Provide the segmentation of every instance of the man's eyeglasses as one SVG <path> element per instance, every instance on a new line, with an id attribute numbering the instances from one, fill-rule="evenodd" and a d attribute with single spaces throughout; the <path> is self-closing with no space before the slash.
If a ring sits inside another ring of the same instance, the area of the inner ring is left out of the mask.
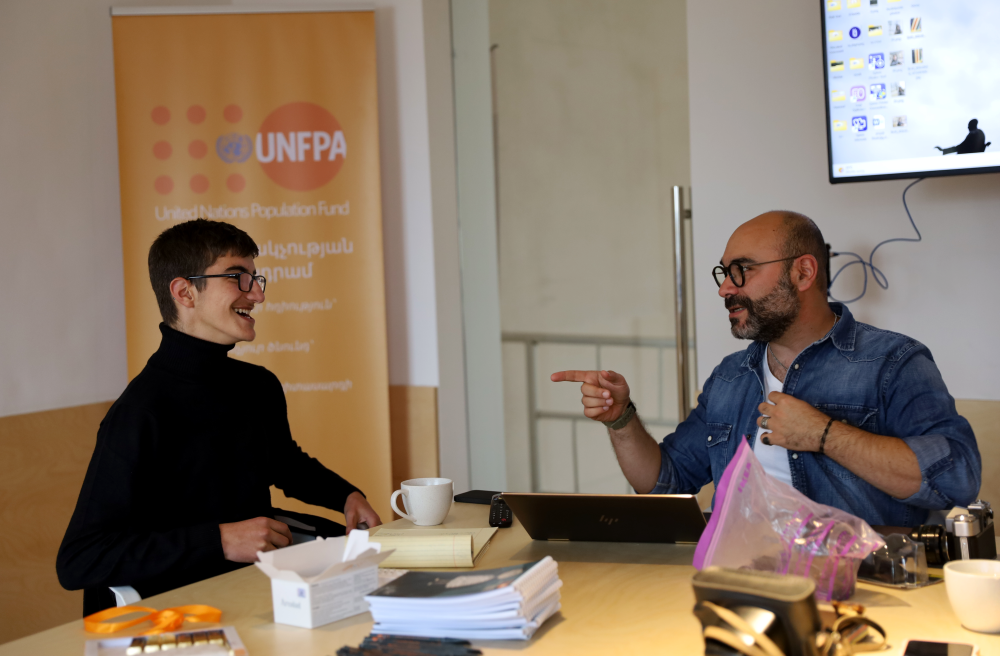
<path id="1" fill-rule="evenodd" d="M 265 277 L 260 275 L 254 275 L 247 273 L 227 273 L 223 274 L 202 275 L 185 277 L 189 280 L 213 278 L 236 278 L 241 292 L 251 292 L 253 281 L 257 282 L 262 292 L 264 292 L 266 281 Z"/>
<path id="2" fill-rule="evenodd" d="M 713 276 L 720 289 L 727 276 L 728 276 L 736 287 L 742 287 L 745 282 L 745 272 L 754 267 L 779 262 L 797 259 L 800 255 L 771 261 L 763 262 L 751 262 L 744 264 L 733 262 L 726 269 L 722 266 L 717 266 L 713 268 Z"/>

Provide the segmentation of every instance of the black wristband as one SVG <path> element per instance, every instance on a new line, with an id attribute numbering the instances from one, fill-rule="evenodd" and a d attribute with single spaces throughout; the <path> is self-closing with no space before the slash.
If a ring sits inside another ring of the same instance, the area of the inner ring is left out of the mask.
<path id="1" fill-rule="evenodd" d="M 830 428 L 835 419 L 831 418 L 825 428 L 821 438 L 818 453 L 825 456 L 824 446 L 825 448 L 825 442 Z"/>
<path id="2" fill-rule="evenodd" d="M 601 422 L 607 427 L 612 430 L 621 430 L 629 423 L 636 413 L 636 408 L 633 402 L 630 401 L 623 413 L 616 421 L 610 422 Z"/>

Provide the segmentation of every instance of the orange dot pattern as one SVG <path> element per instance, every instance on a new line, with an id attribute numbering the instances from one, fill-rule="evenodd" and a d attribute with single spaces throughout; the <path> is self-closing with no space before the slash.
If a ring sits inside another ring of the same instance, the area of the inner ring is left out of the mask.
<path id="1" fill-rule="evenodd" d="M 158 159 L 165 160 L 171 156 L 172 152 L 172 147 L 167 141 L 159 141 L 154 144 L 153 149 L 154 156 Z"/>
<path id="2" fill-rule="evenodd" d="M 203 139 L 192 139 L 187 146 L 188 155 L 195 160 L 201 160 L 208 154 L 209 146 Z M 187 120 L 190 124 L 201 125 L 207 117 L 207 111 L 203 105 L 193 104 L 186 109 L 185 114 Z M 208 191 L 211 185 L 209 178 L 204 174 L 196 173 L 189 180 L 189 187 L 194 193 L 202 194 Z M 150 116 L 154 124 L 164 127 L 171 121 L 170 109 L 162 105 L 152 108 Z M 156 159 L 164 161 L 173 155 L 173 146 L 167 140 L 158 140 L 153 145 L 153 154 Z M 242 192 L 246 187 L 246 179 L 242 174 L 234 173 L 227 176 L 225 183 L 226 188 L 233 193 Z M 174 189 L 174 181 L 170 175 L 160 175 L 154 181 L 154 189 L 161 195 L 170 194 Z M 237 123 L 243 119 L 243 110 L 238 104 L 230 104 L 223 108 L 222 115 L 228 123 Z"/>
<path id="3" fill-rule="evenodd" d="M 187 117 L 190 122 L 194 124 L 200 124 L 206 119 L 206 111 L 201 105 L 193 105 L 187 109 Z"/>
<path id="4" fill-rule="evenodd" d="M 195 139 L 189 144 L 188 151 L 190 156 L 195 159 L 201 159 L 205 157 L 208 151 L 207 143 L 199 139 Z"/>

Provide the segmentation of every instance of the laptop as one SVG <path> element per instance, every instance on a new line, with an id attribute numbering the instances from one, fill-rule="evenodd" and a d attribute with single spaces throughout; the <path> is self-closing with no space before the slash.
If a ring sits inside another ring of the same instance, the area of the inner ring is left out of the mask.
<path id="1" fill-rule="evenodd" d="M 706 520 L 694 495 L 635 495 L 532 493 L 505 493 L 503 498 L 532 539 L 539 540 L 662 543 L 697 543 L 706 525 Z"/>

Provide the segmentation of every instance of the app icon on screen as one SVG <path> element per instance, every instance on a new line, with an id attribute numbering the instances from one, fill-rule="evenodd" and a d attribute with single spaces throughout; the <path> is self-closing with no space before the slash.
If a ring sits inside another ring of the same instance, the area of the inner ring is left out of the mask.
<path id="1" fill-rule="evenodd" d="M 890 91 L 891 97 L 905 97 L 906 93 L 906 89 L 905 87 L 906 83 L 905 80 L 899 80 L 901 81 L 891 83 Z"/>
<path id="2" fill-rule="evenodd" d="M 902 1 L 900 0 L 887 0 L 888 3 L 896 3 Z"/>
<path id="3" fill-rule="evenodd" d="M 910 33 L 917 33 L 922 32 L 922 25 L 920 17 L 910 18 Z"/>
<path id="4" fill-rule="evenodd" d="M 843 36 L 841 30 L 828 30 L 828 41 L 832 42 L 837 41 L 841 41 Z"/>
<path id="5" fill-rule="evenodd" d="M 844 91 L 836 90 L 832 90 L 831 95 L 831 102 L 842 102 L 846 101 L 846 95 Z"/>
<path id="6" fill-rule="evenodd" d="M 902 128 L 907 127 L 907 117 L 904 115 L 900 116 L 894 116 L 892 120 L 892 128 Z"/>
<path id="7" fill-rule="evenodd" d="M 858 39 L 861 35 L 861 31 L 859 27 L 854 26 L 850 28 L 849 32 L 849 36 L 853 39 Z"/>
<path id="8" fill-rule="evenodd" d="M 831 71 L 835 72 L 844 71 L 844 64 L 843 60 L 830 60 L 830 67 Z"/>
<path id="9" fill-rule="evenodd" d="M 865 101 L 866 96 L 866 90 L 864 86 L 853 86 L 850 91 L 851 101 L 856 103 Z"/>
<path id="10" fill-rule="evenodd" d="M 868 127 L 867 118 L 864 116 L 854 116 L 851 121 L 852 127 L 852 131 L 858 133 L 867 131 Z"/>
<path id="11" fill-rule="evenodd" d="M 861 4 L 861 0 L 847 0 L 847 8 L 860 8 Z"/>
<path id="12" fill-rule="evenodd" d="M 868 36 L 871 37 L 881 36 L 883 32 L 882 24 L 877 24 L 875 25 L 868 25 Z"/>
<path id="13" fill-rule="evenodd" d="M 828 0 L 827 7 L 828 11 L 839 11 L 842 7 L 841 0 Z"/>
<path id="14" fill-rule="evenodd" d="M 870 0 L 870 6 L 875 7 L 878 5 L 878 0 Z"/>
<path id="15" fill-rule="evenodd" d="M 885 126 L 885 118 L 881 115 L 872 115 L 870 122 L 870 127 L 874 130 L 884 130 Z"/>
<path id="16" fill-rule="evenodd" d="M 871 101 L 885 100 L 887 96 L 886 84 L 882 83 L 870 84 L 869 94 Z"/>
<path id="17" fill-rule="evenodd" d="M 924 63 L 922 52 L 922 48 L 920 49 L 912 49 L 912 64 L 920 64 Z"/>
<path id="18" fill-rule="evenodd" d="M 901 36 L 903 33 L 903 22 L 896 20 L 888 20 L 887 23 L 887 31 L 888 35 L 893 36 Z"/>
<path id="19" fill-rule="evenodd" d="M 889 53 L 889 63 L 890 67 L 899 66 L 903 65 L 905 62 L 905 51 L 894 51 Z"/>
<path id="20" fill-rule="evenodd" d="M 846 131 L 847 127 L 846 121 L 840 120 L 833 120 L 833 131 Z"/>
<path id="21" fill-rule="evenodd" d="M 863 58 L 849 58 L 849 68 L 853 70 L 862 69 L 864 68 L 864 62 Z"/>
<path id="22" fill-rule="evenodd" d="M 880 70 L 885 68 L 885 59 L 883 53 L 873 53 L 869 54 L 868 61 L 868 66 L 870 70 Z"/>

